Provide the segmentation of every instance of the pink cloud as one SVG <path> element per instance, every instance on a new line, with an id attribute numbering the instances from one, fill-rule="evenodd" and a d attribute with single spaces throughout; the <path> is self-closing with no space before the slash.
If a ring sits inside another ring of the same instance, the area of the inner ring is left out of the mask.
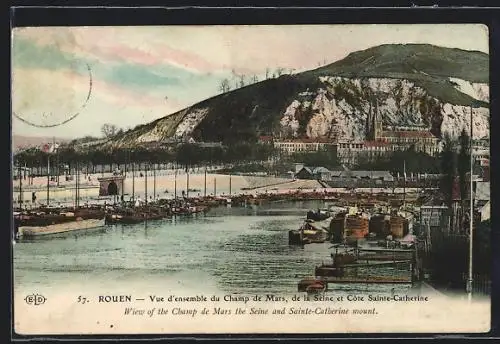
<path id="1" fill-rule="evenodd" d="M 167 45 L 155 45 L 154 50 L 131 46 L 128 43 L 124 44 L 115 43 L 108 45 L 95 45 L 91 50 L 93 55 L 110 60 L 123 60 L 129 62 L 151 66 L 165 63 L 175 65 L 187 69 L 202 72 L 208 72 L 213 70 L 215 66 L 206 60 L 199 56 L 190 52 L 172 48 Z"/>
<path id="2" fill-rule="evenodd" d="M 52 101 L 54 97 L 50 93 L 50 89 L 55 90 L 58 96 L 63 90 L 66 97 L 73 96 L 83 97 L 88 93 L 89 81 L 88 76 L 76 73 L 74 71 L 66 70 L 52 71 L 41 69 L 17 69 L 13 71 L 13 94 L 20 93 L 24 93 L 30 99 L 34 98 L 29 95 L 29 90 L 33 88 L 47 91 L 45 95 L 46 99 L 38 100 L 43 103 L 47 103 Z M 93 76 L 92 83 L 92 92 L 90 102 L 95 98 L 100 99 L 118 106 L 156 107 L 177 107 L 182 106 L 173 97 L 167 100 L 161 95 L 156 96 L 150 93 L 137 92 L 120 86 L 115 84 L 111 84 Z M 43 80 L 42 84 L 38 81 Z"/>

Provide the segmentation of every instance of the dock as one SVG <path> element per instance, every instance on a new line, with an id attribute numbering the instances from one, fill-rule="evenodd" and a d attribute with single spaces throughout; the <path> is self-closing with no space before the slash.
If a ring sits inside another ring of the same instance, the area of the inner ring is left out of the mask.
<path id="1" fill-rule="evenodd" d="M 398 253 L 413 253 L 414 250 L 410 249 L 400 249 L 382 248 L 358 248 L 359 251 L 370 252 L 380 252 L 393 253 L 391 252 Z"/>
<path id="2" fill-rule="evenodd" d="M 365 263 L 349 264 L 345 264 L 340 266 L 339 268 L 356 268 L 361 267 L 380 266 L 387 265 L 402 264 L 406 263 L 407 264 L 412 263 L 412 260 L 396 260 L 394 261 L 385 261 L 369 262 Z"/>
<path id="3" fill-rule="evenodd" d="M 325 277 L 322 279 L 328 283 L 344 283 L 348 284 L 357 283 L 368 284 L 366 283 L 375 284 L 411 284 L 412 282 L 411 278 L 387 277 L 378 276 L 376 277 Z"/>

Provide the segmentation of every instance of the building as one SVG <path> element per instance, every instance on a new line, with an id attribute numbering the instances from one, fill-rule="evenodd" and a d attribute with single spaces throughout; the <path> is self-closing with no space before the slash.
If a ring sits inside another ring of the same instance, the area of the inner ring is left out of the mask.
<path id="1" fill-rule="evenodd" d="M 489 201 L 483 205 L 483 206 L 479 208 L 479 210 L 481 222 L 486 221 L 490 219 L 490 201 Z"/>
<path id="2" fill-rule="evenodd" d="M 263 144 L 270 144 L 272 145 L 274 141 L 273 136 L 260 136 L 258 139 L 258 143 Z"/>
<path id="3" fill-rule="evenodd" d="M 421 224 L 425 227 L 429 226 L 430 227 L 438 227 L 443 228 L 448 225 L 448 221 L 447 216 L 448 207 L 443 205 L 428 205 L 420 207 L 420 216 Z"/>
<path id="4" fill-rule="evenodd" d="M 357 141 L 341 141 L 337 143 L 337 156 L 341 164 L 344 164 L 349 166 L 358 164 L 361 160 L 360 159 L 365 151 L 365 143 Z"/>
<path id="5" fill-rule="evenodd" d="M 118 176 L 114 175 L 116 176 L 98 178 L 99 184 L 99 196 L 119 196 L 124 194 L 124 183 L 125 177 L 122 175 Z"/>
<path id="6" fill-rule="evenodd" d="M 286 154 L 301 153 L 312 152 L 316 152 L 325 149 L 330 149 L 336 153 L 338 144 L 329 139 L 323 139 L 319 138 L 315 139 L 311 138 L 302 138 L 300 139 L 276 140 L 273 141 L 273 146 Z"/>
<path id="7" fill-rule="evenodd" d="M 485 202 L 489 202 L 490 200 L 490 182 L 481 181 L 477 181 L 475 186 L 474 200 L 476 203 Z"/>
<path id="8" fill-rule="evenodd" d="M 304 179 L 325 180 L 330 180 L 332 177 L 332 171 L 331 171 L 324 167 L 307 167 L 303 166 L 294 176 L 298 179 Z"/>
<path id="9" fill-rule="evenodd" d="M 432 134 L 428 128 L 421 126 L 408 126 L 404 127 L 396 126 L 391 126 L 383 127 L 379 112 L 377 110 L 372 119 L 372 123 L 369 124 L 369 138 L 374 141 L 383 142 L 388 144 L 384 150 L 388 151 L 405 150 L 411 147 L 414 147 L 416 151 L 424 152 L 432 156 L 434 156 L 438 154 L 440 150 L 439 145 L 439 139 Z"/>

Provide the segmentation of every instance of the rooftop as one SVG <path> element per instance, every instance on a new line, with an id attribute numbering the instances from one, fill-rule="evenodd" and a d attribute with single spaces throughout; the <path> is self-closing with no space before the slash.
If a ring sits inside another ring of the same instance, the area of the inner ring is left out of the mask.
<path id="1" fill-rule="evenodd" d="M 289 139 L 277 140 L 274 142 L 279 143 L 321 143 L 336 144 L 336 143 L 333 139 L 325 138 L 299 138 L 295 139 Z"/>
<path id="2" fill-rule="evenodd" d="M 365 147 L 384 147 L 389 146 L 389 143 L 385 141 L 365 141 L 364 144 Z"/>

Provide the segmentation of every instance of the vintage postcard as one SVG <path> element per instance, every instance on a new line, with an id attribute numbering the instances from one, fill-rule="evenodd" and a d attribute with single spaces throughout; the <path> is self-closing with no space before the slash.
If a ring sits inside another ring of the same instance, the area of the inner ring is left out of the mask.
<path id="1" fill-rule="evenodd" d="M 12 89 L 13 315 L 16 335 L 112 334 L 337 333 L 482 333 L 490 331 L 491 255 L 490 236 L 489 51 L 487 26 L 470 24 L 378 25 L 304 25 L 81 27 L 25 27 L 12 30 Z"/>

